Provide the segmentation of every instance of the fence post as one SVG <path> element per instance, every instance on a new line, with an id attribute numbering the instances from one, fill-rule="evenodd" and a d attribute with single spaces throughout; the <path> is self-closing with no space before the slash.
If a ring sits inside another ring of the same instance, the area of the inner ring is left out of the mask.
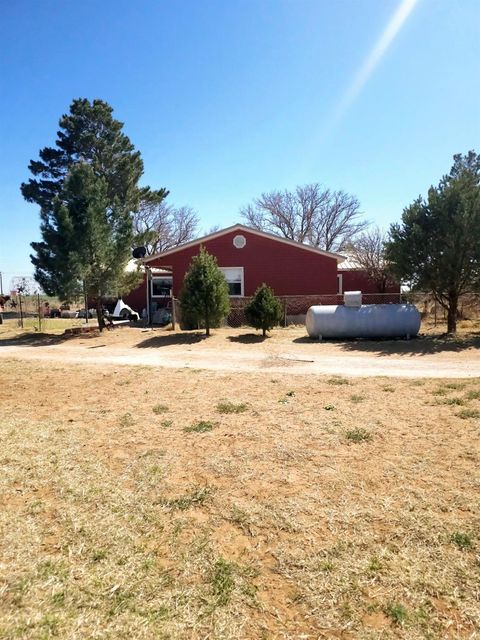
<path id="1" fill-rule="evenodd" d="M 43 331 L 42 330 L 42 318 L 40 302 L 40 294 L 37 293 L 37 306 L 38 314 L 39 328 L 39 332 Z"/>
<path id="2" fill-rule="evenodd" d="M 172 294 L 172 330 L 176 331 L 175 330 L 176 328 L 176 314 L 175 299 Z"/>
<path id="3" fill-rule="evenodd" d="M 20 314 L 20 327 L 24 329 L 23 318 L 22 299 L 22 298 L 20 293 L 18 293 L 19 306 Z"/>
<path id="4" fill-rule="evenodd" d="M 286 297 L 284 300 L 284 327 L 288 326 L 287 325 L 287 312 L 288 300 Z"/>

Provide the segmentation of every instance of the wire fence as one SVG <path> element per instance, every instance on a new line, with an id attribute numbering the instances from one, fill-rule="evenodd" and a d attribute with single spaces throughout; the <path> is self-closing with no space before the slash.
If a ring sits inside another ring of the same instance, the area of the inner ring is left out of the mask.
<path id="1" fill-rule="evenodd" d="M 294 324 L 304 324 L 307 311 L 311 306 L 318 305 L 344 305 L 344 297 L 340 294 L 336 294 L 328 295 L 320 294 L 318 295 L 278 296 L 282 307 L 282 326 L 286 326 Z M 240 327 L 248 324 L 246 320 L 245 309 L 253 297 L 230 298 L 230 312 L 224 321 L 224 325 L 234 328 Z M 362 297 L 362 304 L 389 304 L 402 302 L 406 302 L 406 295 L 397 293 L 388 293 L 386 294 L 364 294 Z M 181 305 L 178 299 L 174 299 L 172 308 L 174 312 L 172 314 L 176 322 L 181 326 L 185 326 L 183 321 Z"/>
<path id="2" fill-rule="evenodd" d="M 420 294 L 418 293 L 409 295 L 409 301 L 416 305 L 422 316 L 423 320 L 435 325 L 445 323 L 447 319 L 447 312 L 445 308 L 429 294 Z M 460 297 L 458 305 L 458 320 L 475 321 L 480 321 L 480 294 L 466 294 Z"/>
<path id="3" fill-rule="evenodd" d="M 15 294 L 6 300 L 0 296 L 0 321 L 12 321 L 18 326 L 42 331 L 49 328 L 48 319 L 53 317 L 74 318 L 78 315 L 79 304 L 71 306 L 65 305 L 60 308 L 54 300 L 40 294 L 30 295 Z M 391 293 L 381 294 L 362 294 L 362 304 L 388 304 L 409 302 L 416 305 L 425 322 L 435 325 L 444 323 L 446 319 L 446 311 L 430 294 Z M 343 295 L 320 295 L 282 296 L 278 297 L 282 306 L 282 326 L 304 324 L 308 307 L 316 305 L 344 305 Z M 247 325 L 245 309 L 252 297 L 230 298 L 230 312 L 224 321 L 224 325 L 235 328 Z M 460 297 L 458 308 L 459 312 L 458 320 L 480 321 L 480 294 L 470 294 Z M 178 299 L 169 298 L 168 319 L 159 323 L 163 325 L 172 322 L 178 327 L 187 328 L 183 322 L 181 305 Z M 154 316 L 152 324 L 159 324 Z"/>
<path id="4" fill-rule="evenodd" d="M 0 323 L 9 321 L 19 327 L 41 331 L 48 328 L 48 319 L 57 317 L 70 318 L 77 318 L 77 309 L 78 305 L 71 306 L 65 304 L 60 306 L 47 296 L 39 294 L 24 295 L 20 293 L 16 292 L 9 295 L 0 295 Z"/>
<path id="5" fill-rule="evenodd" d="M 286 326 L 294 324 L 304 324 L 307 311 L 311 306 L 318 305 L 344 305 L 344 298 L 342 294 L 321 295 L 278 296 L 282 306 L 283 314 L 282 326 Z M 238 327 L 247 324 L 245 314 L 245 308 L 252 298 L 232 298 L 230 302 L 231 304 L 231 310 L 226 320 L 227 325 L 233 327 Z M 364 294 L 362 297 L 362 304 L 385 304 L 398 303 L 402 301 L 402 295 L 389 293 L 387 294 Z"/>

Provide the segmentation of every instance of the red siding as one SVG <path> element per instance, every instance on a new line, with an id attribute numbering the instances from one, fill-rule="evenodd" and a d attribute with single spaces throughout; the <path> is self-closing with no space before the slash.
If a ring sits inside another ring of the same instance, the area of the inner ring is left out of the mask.
<path id="1" fill-rule="evenodd" d="M 337 292 L 337 262 L 335 258 L 323 255 L 315 252 L 241 230 L 234 230 L 224 235 L 211 239 L 206 239 L 203 243 L 208 252 L 216 256 L 219 267 L 244 267 L 244 296 L 251 296 L 263 282 L 272 287 L 276 295 L 333 294 Z M 194 245 L 167 256 L 158 258 L 150 262 L 150 266 L 161 267 L 171 267 L 173 271 L 173 295 L 179 296 L 185 274 L 193 257 L 198 254 L 200 245 Z M 234 248 L 233 239 L 238 234 L 244 235 L 248 241 L 243 249 Z"/>
<path id="2" fill-rule="evenodd" d="M 123 297 L 124 302 L 128 305 L 134 310 L 141 313 L 143 309 L 147 307 L 146 292 L 146 277 L 144 277 L 142 283 L 135 289 L 128 294 Z"/>
<path id="3" fill-rule="evenodd" d="M 361 291 L 366 294 L 376 294 L 380 293 L 375 283 L 370 279 L 364 271 L 358 270 L 347 270 L 343 271 L 339 268 L 338 273 L 343 275 L 343 292 L 348 291 Z M 400 293 L 400 284 L 396 284 L 387 287 L 385 293 Z"/>

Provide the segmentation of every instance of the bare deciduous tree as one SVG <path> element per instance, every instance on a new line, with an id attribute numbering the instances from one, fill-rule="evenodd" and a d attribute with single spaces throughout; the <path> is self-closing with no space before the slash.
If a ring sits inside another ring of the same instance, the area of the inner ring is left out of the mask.
<path id="1" fill-rule="evenodd" d="M 360 219 L 359 201 L 354 197 L 342 191 L 331 191 L 316 183 L 298 187 L 293 191 L 275 191 L 264 193 L 240 211 L 243 218 L 253 228 L 274 233 L 299 242 L 310 244 L 328 251 L 340 251 L 368 226 L 367 222 Z"/>
<path id="2" fill-rule="evenodd" d="M 144 202 L 134 215 L 133 222 L 136 246 L 143 245 L 147 250 L 147 256 L 162 252 L 194 239 L 197 235 L 199 220 L 198 215 L 191 207 L 175 207 L 162 202 Z"/>
<path id="3" fill-rule="evenodd" d="M 368 276 L 375 284 L 380 293 L 385 293 L 388 286 L 395 284 L 395 281 L 391 273 L 391 269 L 386 257 L 386 244 L 388 237 L 386 233 L 378 227 L 375 227 L 360 234 L 352 245 L 350 251 L 357 265 L 366 272 Z"/>

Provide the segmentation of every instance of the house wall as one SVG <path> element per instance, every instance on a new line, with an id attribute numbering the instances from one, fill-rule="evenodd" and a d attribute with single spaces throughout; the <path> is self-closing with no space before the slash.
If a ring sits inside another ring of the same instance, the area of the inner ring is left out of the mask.
<path id="1" fill-rule="evenodd" d="M 146 276 L 144 276 L 142 283 L 128 294 L 123 296 L 124 302 L 131 307 L 131 308 L 139 313 L 147 306 L 146 297 Z"/>
<path id="2" fill-rule="evenodd" d="M 243 231 L 235 230 L 230 233 L 202 242 L 207 251 L 216 257 L 220 267 L 244 267 L 244 296 L 251 296 L 263 282 L 272 287 L 276 295 L 281 296 L 289 295 L 332 294 L 337 293 L 337 262 L 335 258 L 322 255 L 301 247 L 297 247 L 272 239 L 259 236 Z M 171 267 L 173 271 L 173 295 L 178 296 L 182 287 L 184 276 L 194 256 L 198 254 L 201 245 L 194 245 L 167 256 L 158 258 L 150 262 L 149 266 L 162 267 Z M 233 246 L 233 238 L 237 235 L 244 235 L 247 241 L 245 247 L 238 249 Z"/>
<path id="3" fill-rule="evenodd" d="M 337 274 L 342 274 L 343 278 L 343 292 L 348 291 L 361 291 L 365 294 L 378 294 L 379 292 L 375 283 L 371 280 L 370 280 L 365 272 L 361 270 L 344 270 L 339 269 Z M 387 286 L 385 293 L 400 293 L 400 284 L 396 284 Z"/>

